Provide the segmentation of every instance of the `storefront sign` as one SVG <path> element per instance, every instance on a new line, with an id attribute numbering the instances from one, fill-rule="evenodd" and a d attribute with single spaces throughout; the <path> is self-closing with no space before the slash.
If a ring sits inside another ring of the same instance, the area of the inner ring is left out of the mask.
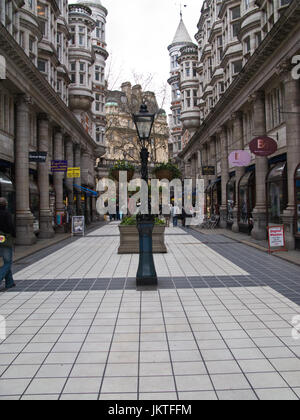
<path id="1" fill-rule="evenodd" d="M 85 234 L 85 217 L 83 216 L 73 216 L 72 219 L 72 234 L 75 235 L 79 234 L 84 236 Z"/>
<path id="2" fill-rule="evenodd" d="M 251 155 L 246 151 L 242 150 L 238 150 L 233 152 L 229 155 L 229 164 L 233 166 L 234 167 L 244 167 L 248 166 L 251 162 Z"/>
<path id="3" fill-rule="evenodd" d="M 29 152 L 29 162 L 41 163 L 45 163 L 47 158 L 47 152 Z"/>
<path id="4" fill-rule="evenodd" d="M 202 169 L 202 173 L 203 177 L 205 175 L 211 175 L 211 176 L 215 175 L 215 167 L 213 166 L 203 166 Z"/>
<path id="5" fill-rule="evenodd" d="M 77 168 L 68 168 L 67 171 L 67 178 L 80 178 L 81 174 L 81 172 L 80 167 L 75 167 Z"/>
<path id="6" fill-rule="evenodd" d="M 285 246 L 285 239 L 284 226 L 282 225 L 280 226 L 274 226 L 268 227 L 269 247 L 269 253 L 274 252 L 282 251 L 286 251 Z M 282 249 L 277 249 L 272 251 L 272 248 L 284 248 Z"/>
<path id="7" fill-rule="evenodd" d="M 273 139 L 269 137 L 265 136 L 261 136 L 256 138 L 251 141 L 249 145 L 250 149 L 251 152 L 257 156 L 265 157 L 274 154 L 277 150 L 278 149 L 277 142 Z"/>
<path id="8" fill-rule="evenodd" d="M 68 161 L 60 160 L 53 160 L 51 163 L 51 171 L 54 172 L 67 172 L 68 168 Z"/>

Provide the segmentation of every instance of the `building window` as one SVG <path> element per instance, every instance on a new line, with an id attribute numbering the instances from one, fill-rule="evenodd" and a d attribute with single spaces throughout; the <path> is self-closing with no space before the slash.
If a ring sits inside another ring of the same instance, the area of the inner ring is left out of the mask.
<path id="1" fill-rule="evenodd" d="M 96 81 L 100 81 L 100 76 L 101 78 L 100 71 L 100 66 L 95 66 L 95 79 Z"/>
<path id="2" fill-rule="evenodd" d="M 42 3 L 38 2 L 37 5 L 37 12 L 41 28 L 43 36 L 46 38 L 48 35 L 48 6 Z"/>
<path id="3" fill-rule="evenodd" d="M 239 74 L 243 67 L 243 63 L 242 60 L 238 60 L 238 61 L 232 63 L 232 69 L 233 75 Z"/>
<path id="4" fill-rule="evenodd" d="M 283 87 L 279 87 L 274 89 L 267 95 L 267 97 L 268 117 L 267 122 L 268 129 L 271 129 L 279 125 L 283 122 L 283 116 L 284 114 L 282 113 L 283 107 Z"/>
<path id="5" fill-rule="evenodd" d="M 231 9 L 231 14 L 232 20 L 235 20 L 240 18 L 241 17 L 240 6 L 238 6 Z"/>
<path id="6" fill-rule="evenodd" d="M 19 36 L 19 43 L 22 48 L 24 48 L 24 32 L 20 31 Z"/>
<path id="7" fill-rule="evenodd" d="M 43 73 L 47 73 L 47 61 L 45 60 L 39 59 L 38 62 L 38 70 Z"/>
<path id="8" fill-rule="evenodd" d="M 255 35 L 255 39 L 256 47 L 257 49 L 258 47 L 261 43 L 262 41 L 262 37 L 261 32 L 257 32 Z"/>
<path id="9" fill-rule="evenodd" d="M 233 37 L 237 37 L 240 29 L 240 22 L 236 22 L 232 24 L 232 35 Z"/>
<path id="10" fill-rule="evenodd" d="M 250 0 L 244 0 L 245 8 L 245 10 L 248 10 L 250 6 Z"/>
<path id="11" fill-rule="evenodd" d="M 249 36 L 245 39 L 244 43 L 245 47 L 245 52 L 246 54 L 250 52 L 251 48 L 250 40 L 250 36 Z"/>

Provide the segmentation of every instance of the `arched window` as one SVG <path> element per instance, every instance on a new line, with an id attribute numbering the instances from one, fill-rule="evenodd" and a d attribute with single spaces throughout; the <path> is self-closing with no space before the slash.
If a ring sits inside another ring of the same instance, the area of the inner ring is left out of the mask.
<path id="1" fill-rule="evenodd" d="M 235 206 L 236 200 L 236 180 L 235 176 L 232 176 L 228 182 L 226 187 L 227 205 L 227 220 L 229 223 L 233 223 L 233 210 Z"/>
<path id="2" fill-rule="evenodd" d="M 252 171 L 245 174 L 240 181 L 239 188 L 239 220 L 240 224 L 248 226 L 248 223 L 252 213 L 255 206 L 255 171 Z"/>
<path id="3" fill-rule="evenodd" d="M 267 178 L 267 202 L 268 224 L 279 224 L 283 222 L 281 216 L 283 212 L 287 205 L 287 167 L 286 162 L 280 162 L 275 165 L 269 172 Z"/>

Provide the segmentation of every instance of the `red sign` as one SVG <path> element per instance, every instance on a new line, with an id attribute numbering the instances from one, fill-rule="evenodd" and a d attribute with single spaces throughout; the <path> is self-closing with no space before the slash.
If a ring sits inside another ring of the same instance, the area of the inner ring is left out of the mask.
<path id="1" fill-rule="evenodd" d="M 287 251 L 285 248 L 285 236 L 284 227 L 285 226 L 282 225 L 278 226 L 270 226 L 268 227 L 269 247 L 269 253 L 283 251 Z M 283 249 L 270 250 L 273 248 L 279 248 L 281 247 Z"/>
<path id="2" fill-rule="evenodd" d="M 251 152 L 257 156 L 262 156 L 264 157 L 269 156 L 275 153 L 278 149 L 277 142 L 273 139 L 269 137 L 265 136 L 261 136 L 254 139 L 253 139 L 249 145 L 250 149 Z"/>

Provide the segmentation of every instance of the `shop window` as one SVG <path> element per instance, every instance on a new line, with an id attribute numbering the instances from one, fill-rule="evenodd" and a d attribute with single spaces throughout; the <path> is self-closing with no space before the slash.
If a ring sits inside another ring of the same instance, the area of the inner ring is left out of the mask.
<path id="1" fill-rule="evenodd" d="M 33 222 L 34 228 L 34 232 L 38 232 L 39 228 L 39 197 L 40 197 L 39 193 L 39 189 L 36 181 L 33 175 L 31 173 L 30 177 L 29 188 L 30 208 L 32 215 L 33 213 L 34 220 L 34 224 Z"/>
<path id="2" fill-rule="evenodd" d="M 295 181 L 295 190 L 296 198 L 295 196 L 296 210 L 296 232 L 299 236 L 300 234 L 300 164 L 296 172 Z"/>
<path id="3" fill-rule="evenodd" d="M 286 207 L 287 205 L 287 172 L 286 163 L 281 162 L 275 165 L 270 171 L 267 177 L 267 198 L 268 220 L 268 224 L 277 224 L 282 223 L 281 215 Z"/>
<path id="4" fill-rule="evenodd" d="M 252 219 L 252 213 L 255 206 L 255 173 L 253 170 L 252 172 L 248 172 L 244 175 L 240 181 L 239 188 L 239 222 L 244 225 L 248 225 L 250 217 Z"/>
<path id="5" fill-rule="evenodd" d="M 6 198 L 8 202 L 8 209 L 11 213 L 13 216 L 15 213 L 15 188 L 12 181 L 11 180 L 7 175 L 2 172 L 0 172 L 0 196 Z"/>
<path id="6" fill-rule="evenodd" d="M 234 218 L 233 215 L 233 210 L 235 206 L 236 198 L 236 181 L 235 177 L 233 177 L 228 181 L 227 186 L 227 220 L 229 223 L 233 223 Z"/>

